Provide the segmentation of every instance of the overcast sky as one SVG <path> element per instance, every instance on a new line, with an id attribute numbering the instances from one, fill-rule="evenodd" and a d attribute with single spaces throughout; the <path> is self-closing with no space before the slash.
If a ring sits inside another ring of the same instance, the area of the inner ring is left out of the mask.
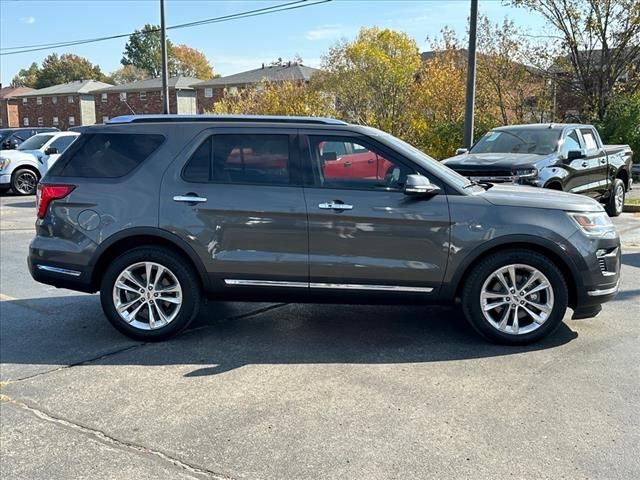
<path id="1" fill-rule="evenodd" d="M 280 57 L 288 60 L 298 53 L 309 66 L 319 66 L 323 52 L 342 38 L 352 39 L 362 26 L 387 27 L 407 32 L 415 39 L 422 50 L 430 49 L 427 37 L 435 37 L 444 26 L 449 26 L 462 34 L 465 30 L 469 9 L 469 0 L 430 0 L 335 0 L 329 3 L 268 15 L 170 31 L 169 38 L 176 44 L 184 43 L 205 53 L 217 74 L 227 75 L 254 68 Z M 131 32 L 147 23 L 159 23 L 159 0 L 0 0 L 0 48 L 91 38 Z M 108 73 L 119 67 L 126 37 L 87 45 L 13 55 L 0 56 L 1 83 L 7 85 L 18 70 L 42 59 L 52 52 L 61 53 L 71 52 L 86 57 Z M 224 1 L 220 0 L 165 0 L 167 26 L 290 2 L 285 0 Z M 544 22 L 536 15 L 525 10 L 508 7 L 498 0 L 480 0 L 480 12 L 500 23 L 506 16 L 533 34 L 544 33 Z"/>

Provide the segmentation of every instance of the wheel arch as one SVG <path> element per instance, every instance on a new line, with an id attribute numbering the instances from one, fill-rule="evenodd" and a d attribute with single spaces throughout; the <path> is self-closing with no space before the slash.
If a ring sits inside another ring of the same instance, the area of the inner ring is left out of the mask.
<path id="1" fill-rule="evenodd" d="M 522 249 L 532 251 L 543 255 L 550 259 L 560 270 L 567 285 L 569 297 L 569 306 L 572 307 L 576 305 L 578 290 L 580 286 L 578 282 L 580 277 L 576 267 L 568 258 L 567 252 L 563 251 L 551 242 L 525 236 L 518 236 L 501 239 L 501 241 L 480 247 L 472 252 L 458 269 L 456 275 L 452 280 L 452 288 L 450 292 L 454 298 L 459 298 L 471 271 L 488 255 L 501 251 Z"/>
<path id="2" fill-rule="evenodd" d="M 626 192 L 627 191 L 629 190 L 629 174 L 625 168 L 620 168 L 616 174 L 616 178 L 618 178 L 622 180 L 624 184 Z"/>
<path id="3" fill-rule="evenodd" d="M 209 290 L 209 279 L 205 268 L 193 248 L 180 238 L 172 233 L 162 229 L 141 227 L 128 229 L 112 236 L 100 245 L 94 254 L 92 265 L 91 284 L 93 288 L 98 289 L 101 277 L 110 261 L 130 249 L 143 246 L 161 246 L 177 252 L 194 268 L 201 285 L 205 292 Z"/>

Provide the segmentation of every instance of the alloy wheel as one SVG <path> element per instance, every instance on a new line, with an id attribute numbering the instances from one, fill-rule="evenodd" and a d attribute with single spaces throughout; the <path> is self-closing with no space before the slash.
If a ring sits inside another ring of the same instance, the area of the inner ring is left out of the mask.
<path id="1" fill-rule="evenodd" d="M 14 182 L 14 186 L 18 193 L 25 195 L 31 194 L 35 193 L 38 181 L 36 175 L 32 172 L 27 170 L 19 173 L 16 177 Z"/>
<path id="2" fill-rule="evenodd" d="M 117 312 L 121 319 L 133 327 L 143 330 L 155 330 L 166 326 L 174 320 L 181 310 L 183 298 L 181 285 L 175 274 L 169 268 L 154 262 L 139 262 L 126 267 L 116 279 L 113 289 L 113 301 Z"/>
<path id="3" fill-rule="evenodd" d="M 623 209 L 624 197 L 624 187 L 623 185 L 619 183 L 616 187 L 614 195 L 615 207 L 616 213 L 621 213 Z"/>
<path id="4" fill-rule="evenodd" d="M 503 333 L 514 335 L 523 335 L 534 331 L 541 327 L 552 313 L 554 305 L 554 292 L 550 281 L 541 271 L 529 265 L 521 264 L 513 264 L 501 267 L 488 276 L 481 289 L 480 300 L 483 316 L 494 328 Z"/>

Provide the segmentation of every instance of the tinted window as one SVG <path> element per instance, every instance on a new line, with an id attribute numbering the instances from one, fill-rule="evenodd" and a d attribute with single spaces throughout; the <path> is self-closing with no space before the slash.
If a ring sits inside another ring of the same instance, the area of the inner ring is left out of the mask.
<path id="1" fill-rule="evenodd" d="M 587 149 L 590 150 L 597 149 L 598 147 L 595 137 L 592 131 L 588 129 L 585 129 L 581 130 L 586 146 Z"/>
<path id="2" fill-rule="evenodd" d="M 560 130 L 536 128 L 534 129 L 515 128 L 510 130 L 494 130 L 489 132 L 479 140 L 477 144 L 472 148 L 471 153 L 518 153 L 546 155 L 555 151 L 561 134 Z"/>
<path id="3" fill-rule="evenodd" d="M 68 136 L 63 136 L 58 138 L 51 143 L 49 147 L 56 148 L 59 154 L 63 153 L 73 142 L 78 136 L 66 135 Z"/>
<path id="4" fill-rule="evenodd" d="M 289 135 L 248 134 L 238 135 L 226 134 L 212 135 L 208 141 L 204 142 L 194 154 L 185 168 L 183 174 L 183 178 L 188 181 L 206 181 L 207 177 L 215 182 L 228 183 L 255 184 L 272 184 L 281 185 L 290 183 L 289 170 Z M 207 158 L 211 159 L 211 170 L 206 162 Z"/>
<path id="5" fill-rule="evenodd" d="M 154 152 L 164 140 L 163 135 L 141 134 L 87 134 L 81 136 L 67 151 L 64 162 L 56 162 L 52 168 L 51 176 L 57 175 L 79 177 L 96 177 L 111 178 L 122 177 L 130 172 Z"/>
<path id="6" fill-rule="evenodd" d="M 183 172 L 183 177 L 186 181 L 193 182 L 206 182 L 210 181 L 211 150 L 210 149 L 211 139 L 209 138 L 200 146 L 192 156 L 186 166 Z"/>
<path id="7" fill-rule="evenodd" d="M 316 184 L 323 187 L 332 188 L 383 189 L 399 189 L 404 185 L 407 174 L 415 173 L 415 170 L 388 158 L 384 154 L 369 147 L 353 141 L 345 141 L 339 137 L 309 136 L 310 154 L 314 171 L 316 175 Z"/>

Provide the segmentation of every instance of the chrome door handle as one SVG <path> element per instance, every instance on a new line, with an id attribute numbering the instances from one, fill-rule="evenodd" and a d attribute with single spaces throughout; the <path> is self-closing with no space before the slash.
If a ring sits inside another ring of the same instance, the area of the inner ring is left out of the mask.
<path id="1" fill-rule="evenodd" d="M 349 210 L 353 209 L 353 206 L 351 205 L 340 203 L 330 202 L 326 202 L 328 203 L 321 203 L 317 206 L 321 209 L 347 210 Z"/>
<path id="2" fill-rule="evenodd" d="M 207 198 L 203 197 L 196 196 L 182 195 L 177 195 L 173 197 L 173 200 L 177 202 L 196 203 L 202 203 L 207 202 Z"/>

